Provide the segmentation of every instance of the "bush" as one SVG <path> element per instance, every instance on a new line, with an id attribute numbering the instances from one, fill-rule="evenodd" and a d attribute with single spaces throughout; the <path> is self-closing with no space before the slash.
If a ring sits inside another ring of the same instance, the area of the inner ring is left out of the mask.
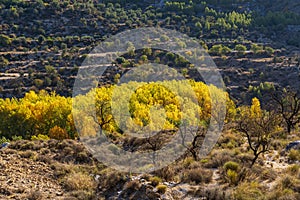
<path id="1" fill-rule="evenodd" d="M 16 136 L 12 136 L 12 140 L 15 141 L 22 140 L 22 136 L 18 136 L 14 135 Z"/>
<path id="2" fill-rule="evenodd" d="M 268 55 L 270 55 L 274 54 L 275 50 L 271 47 L 267 47 L 269 46 L 265 47 L 265 50 Z"/>
<path id="3" fill-rule="evenodd" d="M 212 174 L 213 174 L 211 170 L 205 170 L 201 168 L 193 168 L 195 169 L 190 169 L 185 172 L 184 173 L 183 179 L 182 181 L 187 183 L 194 184 L 204 183 L 208 183 L 210 182 L 212 178 Z"/>
<path id="4" fill-rule="evenodd" d="M 19 155 L 23 158 L 32 158 L 36 157 L 37 154 L 35 154 L 37 153 L 31 150 L 25 150 L 27 151 L 23 151 L 19 152 Z"/>
<path id="5" fill-rule="evenodd" d="M 78 190 L 92 191 L 96 188 L 96 184 L 93 178 L 90 176 L 81 172 L 76 172 L 78 173 L 71 173 L 67 175 L 64 179 L 64 184 L 67 190 L 71 191 Z"/>
<path id="6" fill-rule="evenodd" d="M 10 142 L 10 140 L 6 139 L 3 135 L 1 139 L 0 137 L 0 144 L 7 143 L 5 142 Z"/>
<path id="7" fill-rule="evenodd" d="M 295 176 L 296 175 L 297 176 L 299 174 L 300 170 L 300 165 L 294 164 L 296 165 L 292 165 L 287 168 L 287 173 L 290 175 Z"/>
<path id="8" fill-rule="evenodd" d="M 89 200 L 96 199 L 95 194 L 95 192 L 94 191 L 78 190 L 79 191 L 74 191 L 70 192 L 70 195 L 73 197 L 75 197 L 76 200 Z M 75 199 L 73 198 L 72 198 L 72 200 Z"/>
<path id="9" fill-rule="evenodd" d="M 161 178 L 160 178 L 156 176 L 150 178 L 151 185 L 156 186 L 161 182 L 162 182 Z"/>
<path id="10" fill-rule="evenodd" d="M 43 196 L 41 192 L 39 191 L 34 190 L 30 191 L 31 192 L 27 195 L 27 199 L 30 200 L 42 200 L 43 198 Z"/>
<path id="11" fill-rule="evenodd" d="M 226 162 L 223 167 L 223 168 L 225 171 L 226 172 L 229 170 L 237 172 L 239 168 L 240 168 L 238 163 L 231 161 L 227 162 Z"/>
<path id="12" fill-rule="evenodd" d="M 31 140 L 34 140 L 32 141 L 37 140 L 49 140 L 50 139 L 47 135 L 39 134 L 36 136 L 31 136 Z"/>
<path id="13" fill-rule="evenodd" d="M 58 126 L 55 126 L 49 130 L 49 136 L 50 138 L 59 140 L 68 139 L 69 137 L 69 136 L 66 130 Z"/>
<path id="14" fill-rule="evenodd" d="M 228 169 L 227 173 L 226 171 L 227 177 L 228 179 L 230 184 L 233 185 L 237 185 L 239 181 L 238 174 L 237 172 L 230 169 Z"/>
<path id="15" fill-rule="evenodd" d="M 289 160 L 294 161 L 300 160 L 300 151 L 299 150 L 291 149 L 288 155 Z"/>
<path id="16" fill-rule="evenodd" d="M 226 150 L 215 150 L 210 156 L 209 162 L 205 164 L 204 163 L 205 167 L 211 168 L 215 168 L 222 167 L 226 162 L 234 160 L 235 154 L 234 156 L 234 151 Z"/>
<path id="17" fill-rule="evenodd" d="M 141 186 L 138 180 L 132 180 L 134 181 L 127 182 L 124 187 L 126 191 L 127 190 L 135 191 L 139 190 L 140 186 Z"/>
<path id="18" fill-rule="evenodd" d="M 235 47 L 235 49 L 238 53 L 238 55 L 242 55 L 245 54 L 246 49 L 247 50 L 246 46 L 245 46 L 241 44 L 237 44 Z"/>
<path id="19" fill-rule="evenodd" d="M 224 188 L 217 186 L 219 187 L 208 187 L 200 188 L 192 194 L 192 195 L 196 197 L 200 197 L 199 199 L 217 200 L 227 200 L 232 199 L 231 196 L 231 192 L 227 190 L 224 190 Z"/>
<path id="20" fill-rule="evenodd" d="M 1 56 L 0 59 L 0 67 L 6 67 L 9 63 L 9 62 L 5 57 Z"/>
<path id="21" fill-rule="evenodd" d="M 171 167 L 166 167 L 162 168 L 154 172 L 154 176 L 155 175 L 162 178 L 167 181 L 171 181 L 174 180 L 175 174 L 175 170 Z"/>
<path id="22" fill-rule="evenodd" d="M 244 200 L 249 199 L 254 200 L 254 199 L 258 200 L 260 199 L 264 199 L 264 195 L 262 189 L 261 191 L 260 185 L 256 182 L 252 182 L 250 183 L 246 182 L 239 185 L 239 186 L 235 188 L 233 195 L 234 199 L 237 200 Z"/>
<path id="23" fill-rule="evenodd" d="M 167 186 L 165 185 L 159 185 L 156 187 L 158 192 L 162 194 L 164 194 L 166 192 L 167 188 Z"/>
<path id="24" fill-rule="evenodd" d="M 34 79 L 33 83 L 37 88 L 41 88 L 43 86 L 44 82 L 43 80 L 39 79 Z"/>
<path id="25" fill-rule="evenodd" d="M 272 181 L 276 180 L 276 179 L 278 176 L 278 172 L 275 170 L 271 168 L 267 168 L 265 169 L 261 172 L 261 169 L 259 174 L 257 174 L 263 182 L 265 180 Z"/>
<path id="26" fill-rule="evenodd" d="M 33 149 L 34 145 L 35 146 L 33 142 L 29 141 L 26 140 L 25 142 L 20 144 L 21 145 L 20 148 L 22 150 L 28 150 Z"/>

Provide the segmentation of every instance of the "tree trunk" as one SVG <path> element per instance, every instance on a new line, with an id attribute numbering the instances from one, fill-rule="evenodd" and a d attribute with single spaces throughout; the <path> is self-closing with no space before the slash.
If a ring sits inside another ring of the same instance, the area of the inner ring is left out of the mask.
<path id="1" fill-rule="evenodd" d="M 250 167 L 251 169 L 252 167 L 255 163 L 258 158 L 259 154 L 256 154 L 254 158 L 253 157 Z"/>

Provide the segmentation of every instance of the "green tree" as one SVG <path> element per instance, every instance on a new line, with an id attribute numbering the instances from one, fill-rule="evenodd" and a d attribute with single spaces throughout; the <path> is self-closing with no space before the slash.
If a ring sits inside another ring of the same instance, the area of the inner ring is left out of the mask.
<path id="1" fill-rule="evenodd" d="M 6 47 L 10 45 L 12 41 L 11 42 L 11 38 L 3 34 L 0 34 L 0 46 L 2 46 Z"/>

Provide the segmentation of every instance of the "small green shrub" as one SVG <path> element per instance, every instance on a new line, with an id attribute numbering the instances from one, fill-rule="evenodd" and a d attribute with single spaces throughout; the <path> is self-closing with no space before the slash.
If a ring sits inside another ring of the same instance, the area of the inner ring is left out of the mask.
<path id="1" fill-rule="evenodd" d="M 188 158 L 185 158 L 183 162 L 183 166 L 186 168 L 190 166 L 194 161 L 195 160 L 191 157 L 186 157 Z"/>
<path id="2" fill-rule="evenodd" d="M 13 137 L 12 135 L 12 140 L 15 141 L 22 140 L 22 136 L 18 136 L 14 135 Z"/>
<path id="3" fill-rule="evenodd" d="M 161 178 L 160 178 L 156 176 L 150 178 L 151 185 L 156 186 L 161 182 L 162 182 Z"/>
<path id="4" fill-rule="evenodd" d="M 37 140 L 50 140 L 50 139 L 47 135 L 39 134 L 37 136 L 33 135 L 35 136 L 31 136 L 31 140 L 34 140 L 32 141 Z"/>
<path id="5" fill-rule="evenodd" d="M 289 160 L 294 161 L 300 160 L 300 151 L 299 150 L 291 149 L 288 155 Z"/>
<path id="6" fill-rule="evenodd" d="M 237 172 L 239 168 L 240 168 L 238 163 L 231 161 L 227 162 L 226 162 L 223 167 L 224 171 L 227 172 L 229 170 Z"/>
<path id="7" fill-rule="evenodd" d="M 238 173 L 237 172 L 230 169 L 228 169 L 227 173 L 226 173 L 229 180 L 229 183 L 232 185 L 236 185 L 238 182 Z"/>
<path id="8" fill-rule="evenodd" d="M 3 135 L 1 139 L 0 137 L 0 144 L 2 144 L 6 142 L 10 142 L 10 140 L 6 139 Z"/>
<path id="9" fill-rule="evenodd" d="M 157 185 L 156 187 L 158 192 L 162 194 L 164 194 L 166 192 L 167 188 L 167 186 L 165 185 Z"/>

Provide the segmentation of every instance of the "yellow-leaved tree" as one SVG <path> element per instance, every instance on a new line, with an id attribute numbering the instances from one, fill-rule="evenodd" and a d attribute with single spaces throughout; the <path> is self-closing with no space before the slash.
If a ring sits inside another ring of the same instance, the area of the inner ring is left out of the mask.
<path id="1" fill-rule="evenodd" d="M 269 151 L 270 147 L 270 143 L 272 136 L 277 131 L 280 122 L 279 117 L 275 112 L 262 110 L 260 104 L 259 100 L 253 97 L 251 106 L 242 106 L 238 108 L 238 113 L 236 121 L 237 121 L 237 130 L 241 132 L 246 138 L 250 149 L 253 153 L 254 156 L 251 163 L 251 168 L 260 155 L 264 153 Z"/>

